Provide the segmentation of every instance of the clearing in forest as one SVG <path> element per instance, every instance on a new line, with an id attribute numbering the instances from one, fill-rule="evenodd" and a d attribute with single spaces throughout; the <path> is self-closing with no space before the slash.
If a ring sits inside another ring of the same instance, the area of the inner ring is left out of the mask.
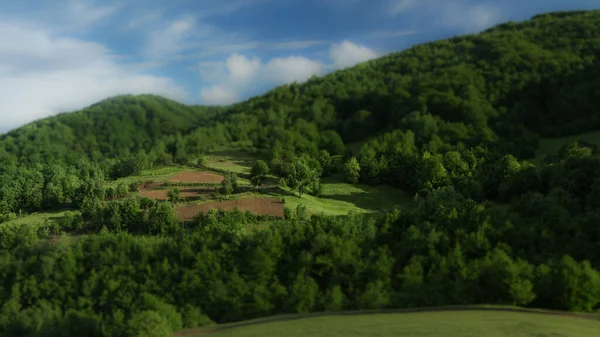
<path id="1" fill-rule="evenodd" d="M 176 208 L 177 217 L 182 220 L 190 220 L 200 212 L 206 213 L 213 209 L 220 209 L 224 211 L 233 211 L 236 206 L 241 211 L 249 211 L 256 214 L 280 217 L 284 217 L 284 205 L 279 198 L 246 198 L 234 200 L 217 202 L 210 202 L 199 204 L 190 204 Z"/>
<path id="2" fill-rule="evenodd" d="M 540 139 L 539 146 L 533 159 L 529 160 L 531 163 L 537 166 L 541 165 L 542 162 L 545 157 L 550 154 L 555 154 L 559 151 L 561 147 L 571 142 L 576 141 L 584 141 L 595 145 L 600 148 L 600 131 L 594 131 L 585 133 L 563 137 L 555 138 L 546 138 Z"/>
<path id="3" fill-rule="evenodd" d="M 29 225 L 34 226 L 43 225 L 46 220 L 50 223 L 57 223 L 64 217 L 67 212 L 74 212 L 79 213 L 75 210 L 60 210 L 62 211 L 57 211 L 39 212 L 33 213 L 2 223 L 2 225 Z"/>
<path id="4" fill-rule="evenodd" d="M 306 194 L 300 197 L 288 188 L 260 189 L 255 191 L 275 197 L 285 197 L 285 206 L 293 210 L 300 204 L 306 206 L 309 214 L 323 213 L 327 215 L 346 215 L 350 211 L 367 214 L 374 213 L 397 206 L 411 206 L 413 195 L 399 189 L 387 186 L 372 186 L 360 184 L 354 185 L 345 183 L 343 174 L 336 174 L 329 177 L 320 179 L 324 192 L 318 197 Z M 260 155 L 241 150 L 225 149 L 227 150 L 216 151 L 207 155 L 205 165 L 210 168 L 220 169 L 240 173 L 249 173 L 257 158 L 264 159 Z M 269 185 L 278 185 L 279 178 L 269 174 L 269 178 L 265 183 Z M 238 182 L 240 186 L 250 185 L 249 181 L 238 175 Z M 360 147 L 361 143 L 356 143 L 355 147 Z"/>
<path id="5" fill-rule="evenodd" d="M 183 171 L 178 173 L 172 177 L 168 180 L 169 182 L 182 183 L 207 183 L 216 184 L 220 183 L 224 180 L 223 176 L 217 174 L 206 172 Z"/>
<path id="6" fill-rule="evenodd" d="M 461 337 L 465 336 L 494 337 L 549 336 L 582 337 L 596 336 L 600 330 L 600 321 L 566 313 L 528 312 L 506 308 L 508 309 L 431 311 L 417 312 L 366 314 L 348 313 L 296 316 L 291 315 L 274 317 L 224 325 L 213 328 L 189 330 L 176 333 L 177 337 L 189 337 L 207 335 L 213 335 L 223 337 L 248 337 L 252 336 L 271 337 L 303 337 L 309 335 L 314 337 L 335 336 L 361 337 L 365 336 L 398 337 L 406 336 L 417 337 Z"/>
<path id="7" fill-rule="evenodd" d="M 240 174 L 249 174 L 252 167 L 257 159 L 266 159 L 255 153 L 251 153 L 242 149 L 228 148 L 214 151 L 206 156 L 205 166 L 209 168 L 234 172 Z"/>
<path id="8" fill-rule="evenodd" d="M 383 185 L 379 186 L 372 186 L 359 184 L 355 185 L 340 182 L 342 179 L 338 177 L 331 177 L 322 180 L 323 191 L 321 196 L 317 197 L 309 195 L 304 195 L 300 198 L 288 189 L 280 195 L 285 198 L 285 206 L 293 210 L 300 204 L 306 206 L 309 214 L 323 213 L 327 215 L 346 215 L 350 211 L 366 214 L 379 212 L 396 207 L 410 207 L 413 199 L 411 194 L 395 188 Z"/>

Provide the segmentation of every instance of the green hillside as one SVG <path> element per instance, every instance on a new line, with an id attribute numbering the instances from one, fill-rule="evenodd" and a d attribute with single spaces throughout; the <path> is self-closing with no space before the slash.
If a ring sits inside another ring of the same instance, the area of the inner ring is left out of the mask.
<path id="1" fill-rule="evenodd" d="M 186 106 L 154 95 L 112 97 L 79 111 L 39 120 L 0 136 L 0 336 L 62 336 L 168 337 L 180 331 L 285 314 L 487 304 L 590 313 L 600 312 L 600 157 L 596 133 L 600 132 L 600 11 L 546 13 L 523 22 L 502 24 L 484 32 L 420 45 L 302 83 L 278 87 L 261 96 L 227 107 Z M 462 331 L 454 323 L 461 313 L 422 315 L 412 324 L 403 316 L 342 317 L 272 324 L 216 332 L 233 336 L 281 334 L 364 335 L 369 327 L 374 335 L 395 334 L 401 325 L 417 334 L 433 333 L 437 323 L 448 327 L 449 337 Z M 558 324 L 558 319 L 497 314 L 495 321 L 474 312 L 466 329 L 476 335 L 483 334 L 481 317 L 507 335 L 559 333 L 577 327 L 572 336 L 589 335 L 588 322 Z"/>
<path id="2" fill-rule="evenodd" d="M 171 153 L 170 162 L 183 135 L 187 135 L 201 127 L 207 128 L 212 126 L 210 119 L 221 111 L 221 107 L 189 107 L 162 97 L 151 95 L 143 95 L 133 96 L 125 95 L 106 99 L 80 111 L 62 114 L 33 122 L 0 136 L 0 159 L 4 165 L 11 163 L 27 164 L 61 162 L 72 164 L 86 160 L 99 162 L 108 159 L 116 159 L 127 160 L 136 155 L 144 157 L 150 156 L 153 161 L 165 161 L 158 154 Z M 192 150 L 198 153 L 206 150 L 201 144 Z"/>

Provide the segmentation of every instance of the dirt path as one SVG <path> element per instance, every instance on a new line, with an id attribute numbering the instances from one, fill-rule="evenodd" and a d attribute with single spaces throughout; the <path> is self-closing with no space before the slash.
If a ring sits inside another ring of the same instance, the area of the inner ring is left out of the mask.
<path id="1" fill-rule="evenodd" d="M 574 312 L 557 311 L 541 310 L 521 308 L 502 307 L 464 306 L 443 306 L 439 307 L 432 307 L 422 308 L 360 311 L 331 312 L 327 312 L 298 315 L 281 315 L 243 322 L 228 324 L 220 327 L 191 329 L 180 331 L 174 334 L 173 337 L 189 337 L 212 334 L 219 331 L 252 325 L 269 323 L 327 316 L 334 316 L 379 314 L 402 313 L 429 312 L 456 311 L 493 311 L 523 313 L 562 316 L 600 321 L 600 314 L 572 313 Z"/>

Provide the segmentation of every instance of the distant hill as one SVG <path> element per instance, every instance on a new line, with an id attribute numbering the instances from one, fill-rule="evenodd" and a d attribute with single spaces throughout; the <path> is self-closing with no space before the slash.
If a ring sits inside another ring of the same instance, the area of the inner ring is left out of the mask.
<path id="1" fill-rule="evenodd" d="M 108 158 L 114 158 L 140 152 L 149 152 L 160 144 L 189 133 L 200 126 L 210 126 L 209 120 L 223 108 L 218 107 L 190 107 L 156 95 L 124 95 L 106 99 L 79 111 L 61 114 L 33 122 L 0 136 L 0 157 L 10 162 L 28 163 L 62 161 L 70 163 L 87 159 L 98 161 Z"/>
<path id="2" fill-rule="evenodd" d="M 476 35 L 468 35 L 420 45 L 320 77 L 314 77 L 305 83 L 280 86 L 262 95 L 226 108 L 190 107 L 156 96 L 121 96 L 108 99 L 77 112 L 63 114 L 29 124 L 0 137 L 0 158 L 8 162 L 32 163 L 57 159 L 67 161 L 80 160 L 82 156 L 90 159 L 115 158 L 140 151 L 166 152 L 169 156 L 175 156 L 175 147 L 180 146 L 180 156 L 196 155 L 212 146 L 234 142 L 243 142 L 259 148 L 271 149 L 276 142 L 284 149 L 316 153 L 320 147 L 338 153 L 344 150 L 340 144 L 361 141 L 386 132 L 411 130 L 418 147 L 435 149 L 445 146 L 477 145 L 492 146 L 521 157 L 531 157 L 536 149 L 539 136 L 561 136 L 600 128 L 600 118 L 595 109 L 599 104 L 600 11 L 544 13 L 521 23 L 507 22 Z M 178 134 L 182 136 L 179 145 L 174 144 Z M 172 147 L 164 151 L 160 147 Z"/>

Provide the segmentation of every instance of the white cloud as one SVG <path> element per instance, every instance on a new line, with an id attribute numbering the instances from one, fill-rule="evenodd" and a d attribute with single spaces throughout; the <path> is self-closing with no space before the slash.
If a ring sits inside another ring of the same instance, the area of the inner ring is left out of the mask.
<path id="1" fill-rule="evenodd" d="M 198 63 L 197 67 L 189 68 L 192 70 L 197 70 L 202 80 L 209 82 L 216 81 L 224 78 L 228 76 L 227 67 L 226 62 L 220 61 L 203 61 Z"/>
<path id="2" fill-rule="evenodd" d="M 163 14 L 161 11 L 156 10 L 139 15 L 137 15 L 127 24 L 127 28 L 132 29 L 142 27 L 147 25 L 160 19 Z"/>
<path id="3" fill-rule="evenodd" d="M 111 5 L 94 7 L 87 3 L 77 0 L 68 0 L 67 4 L 64 8 L 64 12 L 69 18 L 74 29 L 88 26 L 107 18 L 113 14 L 122 7 L 122 4 Z"/>
<path id="4" fill-rule="evenodd" d="M 390 4 L 389 11 L 390 15 L 396 15 L 400 13 L 405 11 L 413 6 L 416 2 L 415 0 L 392 0 Z"/>
<path id="5" fill-rule="evenodd" d="M 414 30 L 377 30 L 371 32 L 364 35 L 364 38 L 371 39 L 382 39 L 393 38 L 403 36 L 412 35 L 416 33 L 418 31 Z"/>
<path id="6" fill-rule="evenodd" d="M 186 91 L 175 84 L 168 78 L 143 74 L 143 66 L 130 66 L 117 64 L 115 57 L 103 45 L 75 39 L 54 37 L 50 31 L 25 27 L 15 22 L 0 22 L 0 67 L 0 91 L 3 97 L 0 101 L 0 125 L 3 129 L 16 127 L 27 122 L 61 112 L 79 109 L 110 96 L 121 94 L 154 93 L 181 100 L 185 98 Z"/>
<path id="7" fill-rule="evenodd" d="M 241 93 L 247 93 L 258 85 L 277 85 L 295 82 L 304 82 L 314 75 L 323 75 L 327 70 L 345 68 L 376 57 L 376 53 L 368 48 L 348 41 L 344 41 L 340 44 L 332 45 L 329 52 L 329 56 L 332 62 L 331 64 L 326 64 L 320 61 L 300 56 L 278 57 L 263 63 L 257 58 L 249 58 L 243 55 L 234 53 L 224 62 L 201 62 L 198 66 L 203 80 L 213 79 L 215 84 L 201 90 L 200 97 L 205 104 L 228 104 L 233 103 L 239 99 Z"/>
<path id="8" fill-rule="evenodd" d="M 177 54 L 185 48 L 184 43 L 193 30 L 197 29 L 195 17 L 190 16 L 186 16 L 170 23 L 168 26 L 157 29 L 149 34 L 145 55 L 149 58 L 154 59 L 161 59 L 166 58 L 172 55 Z"/>
<path id="9" fill-rule="evenodd" d="M 366 47 L 352 43 L 348 41 L 344 41 L 340 44 L 333 45 L 330 49 L 330 56 L 333 62 L 334 66 L 338 69 L 350 67 L 355 65 L 361 62 L 367 61 L 373 59 L 377 57 L 376 53 L 372 50 Z"/>
<path id="10" fill-rule="evenodd" d="M 200 92 L 200 97 L 204 104 L 213 105 L 227 105 L 233 103 L 237 100 L 237 93 L 235 89 L 231 87 L 227 87 L 219 85 L 217 85 L 207 88 L 203 88 Z"/>
<path id="11" fill-rule="evenodd" d="M 472 5 L 457 3 L 449 3 L 442 9 L 440 9 L 442 14 L 441 23 L 443 26 L 461 29 L 465 32 L 476 32 L 482 30 L 500 22 L 502 18 L 501 12 L 497 7 L 489 5 Z"/>
<path id="12" fill-rule="evenodd" d="M 295 82 L 293 81 L 301 82 L 305 81 L 312 76 L 321 73 L 324 69 L 324 65 L 318 61 L 314 61 L 304 57 L 298 56 L 289 56 L 291 57 L 280 58 L 276 58 L 268 62 L 264 67 L 264 73 L 265 79 L 278 84 Z"/>
<path id="13" fill-rule="evenodd" d="M 235 43 L 228 43 L 214 39 L 209 41 L 204 40 L 200 43 L 192 45 L 192 44 L 189 45 L 190 49 L 200 49 L 200 51 L 194 51 L 184 55 L 175 56 L 174 58 L 179 60 L 186 59 L 195 59 L 222 54 L 239 53 L 242 51 L 247 51 L 259 49 L 262 50 L 297 50 L 310 48 L 316 46 L 329 44 L 331 42 L 320 40 L 309 40 L 287 41 L 274 42 L 256 41 L 251 41 Z"/>
<path id="14" fill-rule="evenodd" d="M 255 57 L 251 59 L 239 54 L 234 53 L 226 60 L 226 64 L 230 75 L 230 80 L 233 82 L 244 82 L 255 76 L 256 72 L 260 69 L 261 63 L 259 59 Z"/>

